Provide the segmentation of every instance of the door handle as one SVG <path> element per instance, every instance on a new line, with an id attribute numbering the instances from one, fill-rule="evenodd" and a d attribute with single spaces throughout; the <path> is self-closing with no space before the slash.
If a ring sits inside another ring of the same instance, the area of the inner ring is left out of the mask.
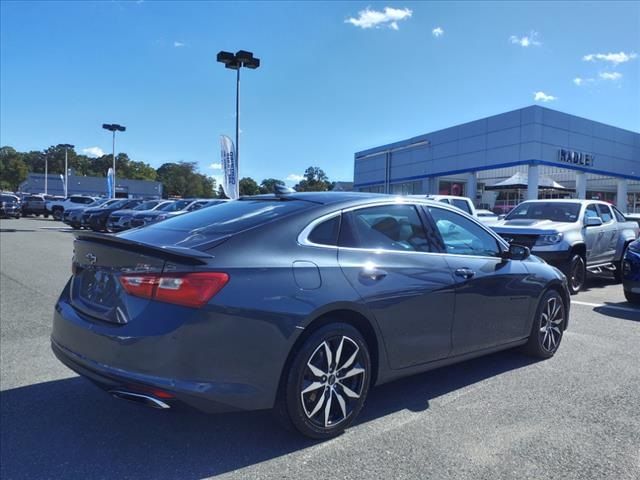
<path id="1" fill-rule="evenodd" d="M 376 268 L 364 268 L 359 273 L 360 277 L 365 279 L 377 281 L 382 279 L 387 276 L 387 272 L 383 270 Z"/>
<path id="2" fill-rule="evenodd" d="M 468 279 L 472 278 L 475 274 L 476 273 L 472 270 L 468 268 L 459 268 L 455 270 L 455 275 L 463 278 Z"/>

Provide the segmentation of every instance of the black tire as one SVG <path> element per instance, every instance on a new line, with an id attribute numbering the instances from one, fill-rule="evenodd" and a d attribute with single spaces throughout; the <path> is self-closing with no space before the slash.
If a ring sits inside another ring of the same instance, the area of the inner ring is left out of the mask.
<path id="1" fill-rule="evenodd" d="M 343 323 L 332 323 L 319 328 L 309 336 L 295 353 L 283 374 L 282 382 L 275 410 L 285 426 L 292 427 L 303 435 L 315 439 L 327 440 L 340 434 L 354 422 L 364 405 L 368 393 L 372 371 L 368 346 L 360 332 L 351 325 Z M 336 356 L 339 363 L 335 364 Z"/>
<path id="2" fill-rule="evenodd" d="M 577 294 L 583 287 L 585 283 L 587 271 L 586 268 L 586 262 L 583 256 L 577 254 L 573 254 L 562 270 L 566 277 L 567 277 L 569 290 L 572 295 Z"/>
<path id="3" fill-rule="evenodd" d="M 623 263 L 626 252 L 629 244 L 626 244 L 622 250 L 622 254 L 619 261 L 614 264 L 616 268 L 614 272 L 614 278 L 617 283 L 622 283 L 623 279 Z"/>
<path id="4" fill-rule="evenodd" d="M 44 218 L 48 218 L 49 216 L 48 212 L 47 214 L 46 212 L 44 215 Z"/>
<path id="5" fill-rule="evenodd" d="M 561 342 L 566 323 L 567 312 L 565 303 L 561 295 L 555 290 L 548 290 L 541 298 L 536 312 L 528 340 L 524 347 L 524 351 L 529 355 L 539 358 L 546 359 L 552 357 L 556 352 Z"/>
<path id="6" fill-rule="evenodd" d="M 640 294 L 630 292 L 625 290 L 624 293 L 626 299 L 629 303 L 636 304 L 640 304 Z"/>
<path id="7" fill-rule="evenodd" d="M 59 208 L 54 208 L 52 212 L 52 213 L 54 220 L 56 220 L 60 221 L 62 218 L 63 213 L 63 209 Z"/>

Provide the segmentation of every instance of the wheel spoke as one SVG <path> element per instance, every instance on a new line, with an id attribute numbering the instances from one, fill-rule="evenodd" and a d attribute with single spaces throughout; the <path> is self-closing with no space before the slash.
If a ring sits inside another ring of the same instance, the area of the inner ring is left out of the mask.
<path id="1" fill-rule="evenodd" d="M 324 383 L 318 382 L 312 382 L 308 387 L 301 391 L 303 392 L 300 393 L 305 394 L 311 392 L 323 387 L 324 385 Z"/>
<path id="2" fill-rule="evenodd" d="M 350 370 L 338 378 L 341 380 L 352 377 L 356 375 L 364 373 L 365 371 L 363 368 L 355 367 L 354 368 Z"/>
<path id="3" fill-rule="evenodd" d="M 356 344 L 356 349 L 349 359 L 346 361 L 342 367 L 342 369 L 344 369 L 350 367 L 353 363 L 354 362 L 359 351 L 359 346 L 358 348 Z"/>
<path id="4" fill-rule="evenodd" d="M 334 394 L 337 400 L 341 410 L 342 411 L 343 419 L 347 417 L 346 404 L 345 399 L 336 391 L 334 389 Z"/>
<path id="5" fill-rule="evenodd" d="M 317 414 L 319 412 L 323 405 L 325 400 L 326 395 L 326 391 L 324 391 L 318 401 L 312 412 L 308 414 L 308 417 L 311 418 Z"/>
<path id="6" fill-rule="evenodd" d="M 329 418 L 331 409 L 333 392 L 332 390 L 329 390 L 328 399 L 325 408 L 324 412 L 325 422 L 325 427 L 329 427 Z"/>
<path id="7" fill-rule="evenodd" d="M 551 330 L 554 332 L 556 332 L 556 334 L 560 335 L 561 333 L 560 329 L 557 327 L 551 327 Z"/>
<path id="8" fill-rule="evenodd" d="M 340 368 L 339 366 L 345 337 L 343 336 L 340 341 L 340 343 L 337 350 L 335 360 L 336 369 Z"/>
<path id="9" fill-rule="evenodd" d="M 314 375 L 317 377 L 321 377 L 325 375 L 326 375 L 326 373 L 311 363 L 311 359 L 307 364 L 307 365 L 313 374 Z"/>
<path id="10" fill-rule="evenodd" d="M 346 396 L 356 399 L 360 398 L 360 395 L 344 385 L 343 383 L 339 382 L 339 384 L 342 388 Z"/>
<path id="11" fill-rule="evenodd" d="M 327 363 L 327 371 L 330 371 L 332 362 L 332 357 L 333 359 L 332 353 L 329 346 L 327 342 L 326 341 L 322 343 L 324 346 Z"/>
<path id="12" fill-rule="evenodd" d="M 540 328 L 540 332 L 546 332 L 547 330 L 547 326 L 545 325 Z"/>

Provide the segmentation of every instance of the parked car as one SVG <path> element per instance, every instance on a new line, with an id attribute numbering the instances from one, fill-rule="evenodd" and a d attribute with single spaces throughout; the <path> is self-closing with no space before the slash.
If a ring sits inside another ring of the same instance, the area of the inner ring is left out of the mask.
<path id="1" fill-rule="evenodd" d="M 488 223 L 497 221 L 500 219 L 498 214 L 495 213 L 490 210 L 484 209 L 477 209 L 476 211 L 476 215 L 478 219 L 479 219 L 484 223 Z"/>
<path id="2" fill-rule="evenodd" d="M 221 204 L 230 201 L 227 199 L 205 199 L 203 200 L 193 200 L 184 208 L 180 210 L 176 210 L 163 213 L 159 215 L 156 219 L 156 221 L 161 221 L 169 218 L 212 206 Z"/>
<path id="3" fill-rule="evenodd" d="M 28 195 L 23 198 L 21 208 L 21 212 L 23 216 L 33 215 L 38 216 L 42 215 L 46 218 L 48 218 L 49 214 L 46 208 L 46 200 L 44 195 Z"/>
<path id="4" fill-rule="evenodd" d="M 634 222 L 629 221 L 614 207 L 602 201 L 562 199 L 563 200 L 535 200 L 523 202 L 515 208 L 502 220 L 489 226 L 510 243 L 522 245 L 531 249 L 533 253 L 563 271 L 568 278 L 570 291 L 574 294 L 580 291 L 584 284 L 587 271 L 598 273 L 605 271 L 613 272 L 619 282 L 622 278 L 622 260 L 628 245 L 638 237 L 639 226 Z"/>
<path id="5" fill-rule="evenodd" d="M 130 222 L 131 227 L 138 227 L 151 224 L 163 220 L 167 218 L 169 213 L 174 212 L 182 211 L 192 203 L 192 200 L 176 200 L 168 204 L 162 206 L 151 212 L 141 212 L 134 215 Z"/>
<path id="6" fill-rule="evenodd" d="M 71 208 L 64 211 L 62 219 L 63 223 L 68 225 L 75 229 L 87 228 L 89 224 L 84 224 L 82 223 L 84 211 L 89 208 L 93 208 L 101 206 L 107 206 L 122 200 L 120 199 L 109 199 L 101 198 L 90 204 L 84 206 Z"/>
<path id="7" fill-rule="evenodd" d="M 21 214 L 21 210 L 20 201 L 18 197 L 12 194 L 2 193 L 0 196 L 0 217 L 9 218 L 20 218 Z"/>
<path id="8" fill-rule="evenodd" d="M 74 243 L 73 274 L 54 308 L 52 347 L 60 361 L 117 397 L 164 409 L 184 403 L 206 411 L 267 409 L 273 407 L 282 420 L 311 438 L 332 438 L 354 422 L 363 408 L 370 386 L 518 345 L 541 359 L 555 355 L 569 320 L 570 302 L 566 279 L 561 272 L 531 255 L 526 247 L 508 244 L 476 219 L 445 203 L 382 195 L 340 192 L 310 192 L 246 197 L 112 236 L 78 232 Z"/>
<path id="9" fill-rule="evenodd" d="M 429 200 L 437 201 L 443 203 L 452 205 L 458 208 L 472 216 L 477 217 L 476 209 L 472 200 L 466 197 L 450 195 L 410 195 L 410 197 L 415 198 L 425 198 Z"/>
<path id="10" fill-rule="evenodd" d="M 628 302 L 636 304 L 640 304 L 640 239 L 628 245 L 623 262 L 623 287 L 625 296 Z"/>
<path id="11" fill-rule="evenodd" d="M 52 214 L 54 219 L 58 220 L 62 220 L 62 217 L 65 210 L 71 208 L 76 208 L 82 206 L 87 206 L 97 200 L 97 197 L 93 197 L 82 195 L 72 195 L 63 200 L 52 200 L 46 202 L 46 208 L 47 212 Z"/>
<path id="12" fill-rule="evenodd" d="M 107 221 L 111 213 L 118 210 L 130 209 L 140 204 L 143 200 L 139 199 L 121 199 L 112 203 L 100 205 L 99 206 L 85 209 L 82 214 L 82 225 L 87 227 L 94 231 L 103 232 L 107 231 Z"/>
<path id="13" fill-rule="evenodd" d="M 112 232 L 117 232 L 126 230 L 131 228 L 131 220 L 133 216 L 139 213 L 145 212 L 147 213 L 152 212 L 165 205 L 172 203 L 171 201 L 163 200 L 151 200 L 143 202 L 131 209 L 118 210 L 111 213 L 107 221 L 107 229 Z"/>

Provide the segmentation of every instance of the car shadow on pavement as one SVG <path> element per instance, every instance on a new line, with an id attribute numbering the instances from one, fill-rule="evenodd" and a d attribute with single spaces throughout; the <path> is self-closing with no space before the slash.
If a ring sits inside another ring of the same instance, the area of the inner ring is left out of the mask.
<path id="1" fill-rule="evenodd" d="M 619 283 L 613 278 L 612 274 L 589 274 L 585 283 L 585 284 L 581 290 L 581 292 L 586 292 L 594 290 L 602 289 L 615 284 Z"/>
<path id="2" fill-rule="evenodd" d="M 605 302 L 605 305 L 593 308 L 593 310 L 598 313 L 615 318 L 640 322 L 640 307 L 627 302 L 616 303 L 612 302 Z"/>
<path id="3" fill-rule="evenodd" d="M 0 393 L 0 464 L 0 477 L 8 479 L 40 477 L 73 479 L 110 478 L 198 479 L 235 470 L 307 448 L 318 443 L 282 429 L 269 411 L 208 415 L 189 410 L 159 411 L 113 399 L 84 379 L 74 377 L 7 390 Z M 536 361 L 513 351 L 507 351 L 400 380 L 372 389 L 361 418 L 354 427 L 400 410 L 422 411 L 429 407 L 429 400 L 497 375 L 529 365 Z"/>

